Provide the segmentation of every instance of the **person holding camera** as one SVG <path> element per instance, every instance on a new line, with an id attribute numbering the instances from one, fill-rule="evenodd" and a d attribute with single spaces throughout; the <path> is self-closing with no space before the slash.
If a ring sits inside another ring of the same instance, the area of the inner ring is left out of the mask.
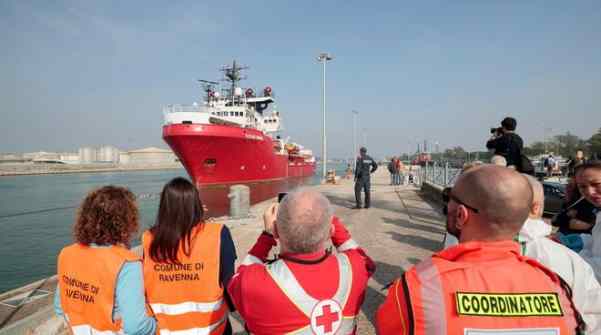
<path id="1" fill-rule="evenodd" d="M 518 122 L 512 117 L 507 117 L 501 121 L 501 127 L 497 128 L 491 128 L 491 134 L 493 134 L 492 138 L 485 144 L 488 149 L 494 150 L 494 155 L 498 155 L 502 156 L 506 159 L 508 167 L 513 167 L 520 170 L 521 166 L 521 156 L 523 148 L 523 140 L 515 131 Z"/>
<path id="2" fill-rule="evenodd" d="M 338 217 L 334 216 L 330 201 L 318 192 L 308 189 L 298 189 L 285 196 L 280 205 L 274 204 L 267 208 L 263 216 L 264 230 L 228 284 L 228 291 L 245 324 L 248 334 L 357 334 L 356 318 L 364 299 L 368 281 L 375 270 L 375 263 L 351 237 L 349 232 Z M 267 261 L 268 253 L 279 244 L 279 255 L 275 260 Z M 328 247 L 329 243 L 335 247 L 335 253 Z"/>

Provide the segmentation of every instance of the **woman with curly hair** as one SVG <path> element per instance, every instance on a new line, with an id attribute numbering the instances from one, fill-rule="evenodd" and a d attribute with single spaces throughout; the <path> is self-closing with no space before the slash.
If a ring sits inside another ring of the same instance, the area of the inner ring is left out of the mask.
<path id="1" fill-rule="evenodd" d="M 224 225 L 203 221 L 203 207 L 196 187 L 185 178 L 175 178 L 165 185 L 161 195 L 156 224 L 143 234 L 142 241 L 144 252 L 144 277 L 147 300 L 158 321 L 158 327 L 161 333 L 204 334 L 232 334 L 228 318 L 228 310 L 232 309 L 224 289 L 234 272 L 235 250 L 229 230 Z"/>
<path id="2" fill-rule="evenodd" d="M 79 210 L 74 228 L 75 243 L 62 249 L 58 257 L 58 283 L 54 301 L 56 314 L 65 318 L 73 334 L 137 334 L 141 335 L 154 334 L 156 330 L 156 320 L 146 315 L 142 270 L 140 258 L 129 250 L 130 240 L 138 228 L 138 211 L 134 196 L 126 187 L 106 186 L 88 193 Z"/>

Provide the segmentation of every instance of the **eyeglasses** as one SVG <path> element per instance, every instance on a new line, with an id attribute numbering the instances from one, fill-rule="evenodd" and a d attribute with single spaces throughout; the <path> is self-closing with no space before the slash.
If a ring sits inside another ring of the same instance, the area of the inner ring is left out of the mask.
<path id="1" fill-rule="evenodd" d="M 448 203 L 449 203 L 451 199 L 459 204 L 460 204 L 476 213 L 480 213 L 478 209 L 469 205 L 468 205 L 454 195 L 452 193 L 452 189 L 451 187 L 447 187 L 443 189 L 442 194 L 442 201 L 446 204 L 443 208 L 443 214 L 447 216 L 448 210 Z"/>

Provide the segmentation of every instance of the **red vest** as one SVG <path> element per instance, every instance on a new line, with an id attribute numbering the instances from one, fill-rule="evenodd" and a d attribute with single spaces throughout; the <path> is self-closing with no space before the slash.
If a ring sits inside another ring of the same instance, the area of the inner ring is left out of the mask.
<path id="1" fill-rule="evenodd" d="M 413 324 L 413 334 L 494 334 L 493 330 L 538 330 L 540 335 L 555 334 L 574 334 L 577 327 L 577 314 L 557 275 L 534 260 L 520 255 L 519 246 L 511 241 L 489 243 L 477 242 L 463 243 L 438 253 L 417 265 L 404 274 L 405 296 L 410 307 L 409 328 Z"/>
<path id="2" fill-rule="evenodd" d="M 150 246 L 153 236 L 148 230 L 143 234 L 142 241 L 144 249 L 144 276 L 146 296 L 158 322 L 157 331 L 163 330 L 176 331 L 180 334 L 222 334 L 225 328 L 228 309 L 223 297 L 223 289 L 220 285 L 219 279 L 220 263 L 220 246 L 222 225 L 214 223 L 204 223 L 196 226 L 191 233 L 191 252 L 189 257 L 185 255 L 181 241 L 177 257 L 181 264 L 157 263 L 150 258 Z"/>
<path id="3" fill-rule="evenodd" d="M 117 334 L 121 329 L 121 322 L 112 320 L 112 314 L 115 304 L 114 300 L 117 277 L 125 261 L 135 261 L 140 259 L 128 249 L 120 246 L 102 247 L 95 248 L 79 244 L 73 244 L 63 249 L 59 255 L 57 272 L 59 283 L 61 305 L 73 334 L 87 334 L 97 332 L 107 332 L 106 334 Z"/>

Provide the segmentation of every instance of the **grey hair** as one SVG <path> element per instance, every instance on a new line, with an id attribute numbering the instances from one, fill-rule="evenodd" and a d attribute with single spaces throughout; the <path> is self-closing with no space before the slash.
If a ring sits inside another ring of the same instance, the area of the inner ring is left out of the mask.
<path id="1" fill-rule="evenodd" d="M 320 193 L 306 188 L 300 188 L 286 195 L 280 205 L 278 211 L 276 225 L 279 237 L 286 246 L 287 251 L 295 253 L 309 253 L 317 251 L 322 243 L 326 241 L 330 236 L 331 224 L 331 219 L 333 212 L 332 208 L 328 199 Z"/>
<path id="2" fill-rule="evenodd" d="M 541 206 L 545 207 L 544 206 L 544 189 L 542 183 L 532 176 L 531 175 L 523 174 L 523 175 L 528 181 L 532 189 L 533 193 L 533 198 L 532 202 L 539 202 Z"/>

